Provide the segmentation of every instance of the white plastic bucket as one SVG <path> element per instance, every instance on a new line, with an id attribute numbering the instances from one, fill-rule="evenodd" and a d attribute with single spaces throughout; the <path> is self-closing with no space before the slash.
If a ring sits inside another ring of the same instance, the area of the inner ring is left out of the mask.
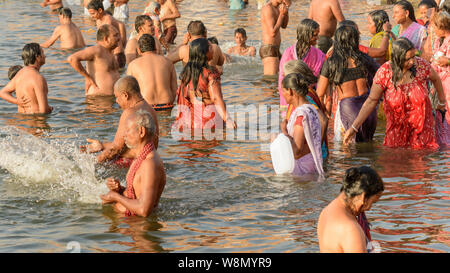
<path id="1" fill-rule="evenodd" d="M 276 174 L 288 174 L 293 172 L 295 165 L 295 161 L 291 143 L 288 137 L 281 133 L 280 133 L 274 141 L 270 144 L 270 150 L 272 161 L 273 166 Z"/>

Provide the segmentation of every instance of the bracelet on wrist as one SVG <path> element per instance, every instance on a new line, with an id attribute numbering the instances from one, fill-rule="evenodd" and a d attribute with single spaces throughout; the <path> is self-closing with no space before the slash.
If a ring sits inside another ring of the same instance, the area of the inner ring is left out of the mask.
<path id="1" fill-rule="evenodd" d="M 358 130 L 352 123 L 351 128 L 356 132 L 358 132 Z"/>
<path id="2" fill-rule="evenodd" d="M 438 105 L 441 106 L 445 106 L 446 105 L 445 101 L 444 103 L 439 102 Z"/>

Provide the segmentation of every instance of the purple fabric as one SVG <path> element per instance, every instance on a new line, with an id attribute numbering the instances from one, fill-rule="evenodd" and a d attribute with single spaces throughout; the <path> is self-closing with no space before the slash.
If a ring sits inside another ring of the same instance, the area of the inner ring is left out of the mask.
<path id="1" fill-rule="evenodd" d="M 322 176 L 324 175 L 323 166 L 321 135 L 321 126 L 317 110 L 310 104 L 303 104 L 295 109 L 290 116 L 287 127 L 289 135 L 293 138 L 294 132 L 294 125 L 298 116 L 303 116 L 302 124 L 306 141 L 310 151 L 310 153 L 300 158 L 295 161 L 295 167 L 293 173 L 295 175 L 312 174 L 316 173 Z"/>
<path id="2" fill-rule="evenodd" d="M 351 126 L 359 113 L 359 112 L 369 95 L 368 93 L 360 96 L 342 99 L 339 103 L 340 118 L 345 130 L 348 130 Z M 367 142 L 371 141 L 375 132 L 376 127 L 377 123 L 377 107 L 369 116 L 359 129 L 356 135 L 356 142 Z"/>
<path id="3" fill-rule="evenodd" d="M 315 76 L 319 76 L 321 69 L 325 59 L 325 54 L 319 49 L 311 46 L 309 50 L 305 56 L 302 60 L 306 63 L 311 70 Z M 279 74 L 278 87 L 280 98 L 280 105 L 287 107 L 287 103 L 282 95 L 282 87 L 281 83 L 284 78 L 284 65 L 288 62 L 292 60 L 298 60 L 296 49 L 296 43 L 285 50 L 280 61 L 279 70 Z"/>

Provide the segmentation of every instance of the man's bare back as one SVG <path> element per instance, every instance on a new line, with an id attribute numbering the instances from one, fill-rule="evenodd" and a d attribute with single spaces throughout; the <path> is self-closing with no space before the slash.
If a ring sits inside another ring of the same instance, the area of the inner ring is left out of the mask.
<path id="1" fill-rule="evenodd" d="M 149 105 L 159 104 L 173 104 L 176 97 L 177 85 L 177 80 L 174 66 L 170 60 L 163 56 L 150 52 L 145 52 L 140 58 L 136 59 L 130 63 L 127 70 L 127 74 L 135 77 L 138 81 L 141 88 L 141 94 Z"/>
<path id="2" fill-rule="evenodd" d="M 45 78 L 40 74 L 39 70 L 45 63 L 45 55 L 43 50 L 38 43 L 29 43 L 24 46 L 22 53 L 22 57 L 24 61 L 25 67 L 20 69 L 8 84 L 0 90 L 0 97 L 10 103 L 18 105 L 18 112 L 25 114 L 46 114 L 51 112 L 53 108 L 49 106 L 47 97 L 48 93 L 48 87 Z M 16 92 L 16 97 L 12 96 L 12 92 Z"/>
<path id="3" fill-rule="evenodd" d="M 69 24 L 61 25 L 55 28 L 54 32 L 51 38 L 42 44 L 41 45 L 43 48 L 47 48 L 53 45 L 56 40 L 60 38 L 60 48 L 65 49 L 76 49 L 85 47 L 85 42 L 81 32 L 79 28 L 75 24 L 71 23 Z"/>
<path id="4" fill-rule="evenodd" d="M 320 31 L 319 35 L 329 37 L 333 37 L 337 27 L 337 23 L 345 20 L 343 13 L 338 0 L 312 0 L 310 6 L 308 18 L 313 20 L 320 24 Z"/>
<path id="5" fill-rule="evenodd" d="M 16 96 L 18 98 L 25 103 L 18 106 L 18 112 L 25 114 L 50 113 L 52 108 L 48 104 L 47 98 L 48 92 L 48 86 L 46 81 L 44 77 L 34 68 L 28 66 L 21 69 L 12 80 L 15 86 Z"/>

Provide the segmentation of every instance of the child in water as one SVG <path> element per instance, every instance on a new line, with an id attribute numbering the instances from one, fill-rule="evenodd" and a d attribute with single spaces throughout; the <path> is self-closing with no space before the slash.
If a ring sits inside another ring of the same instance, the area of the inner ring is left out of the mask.
<path id="1" fill-rule="evenodd" d="M 228 54 L 232 54 L 242 56 L 250 56 L 254 57 L 256 55 L 256 51 L 255 47 L 246 45 L 247 37 L 245 29 L 241 28 L 239 28 L 235 30 L 235 40 L 236 46 L 229 48 L 227 52 Z"/>

